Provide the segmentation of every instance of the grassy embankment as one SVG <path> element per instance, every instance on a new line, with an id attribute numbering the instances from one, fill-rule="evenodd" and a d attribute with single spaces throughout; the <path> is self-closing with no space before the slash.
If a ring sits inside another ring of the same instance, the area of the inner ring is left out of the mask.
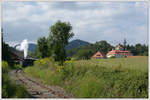
<path id="1" fill-rule="evenodd" d="M 117 98 L 121 97 L 130 98 L 147 98 L 148 96 L 148 57 L 143 57 L 139 58 L 125 58 L 105 59 L 86 60 L 74 61 L 66 61 L 64 66 L 58 66 L 48 58 L 43 59 L 36 61 L 34 66 L 25 68 L 24 71 L 28 75 L 48 84 L 53 85 L 57 85 L 63 87 L 66 91 L 70 93 L 70 92 L 76 97 L 83 98 L 87 97 L 100 98 Z"/>
<path id="2" fill-rule="evenodd" d="M 8 74 L 11 69 L 6 61 L 2 61 L 2 98 L 24 98 L 29 97 L 29 95 L 25 88 L 23 87 L 25 86 L 15 84 L 15 82 L 14 81 L 10 79 L 9 74 Z M 20 68 L 18 67 L 21 67 L 17 65 L 13 67 Z"/>

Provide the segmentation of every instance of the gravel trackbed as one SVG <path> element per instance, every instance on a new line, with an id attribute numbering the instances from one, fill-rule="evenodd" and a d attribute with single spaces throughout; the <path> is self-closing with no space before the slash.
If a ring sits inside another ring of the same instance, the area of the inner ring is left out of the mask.
<path id="1" fill-rule="evenodd" d="M 29 99 L 30 98 L 72 98 L 73 96 L 69 94 L 65 93 L 65 92 L 62 88 L 53 86 L 49 86 L 42 83 L 36 81 L 35 79 L 27 77 L 21 70 L 12 70 L 10 73 L 11 78 L 15 81 L 16 84 L 23 84 L 29 93 L 30 95 Z"/>

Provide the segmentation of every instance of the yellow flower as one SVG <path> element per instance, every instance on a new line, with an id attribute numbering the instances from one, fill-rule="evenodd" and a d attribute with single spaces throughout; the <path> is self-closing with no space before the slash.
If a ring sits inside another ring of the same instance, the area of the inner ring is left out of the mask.
<path id="1" fill-rule="evenodd" d="M 63 70 L 64 66 L 59 66 L 61 70 L 62 68 Z"/>
<path id="2" fill-rule="evenodd" d="M 56 70 L 59 72 L 61 72 L 61 70 L 65 67 L 63 66 L 58 66 Z"/>
<path id="3" fill-rule="evenodd" d="M 70 63 L 72 63 L 72 60 L 67 60 L 66 59 L 65 64 Z"/>

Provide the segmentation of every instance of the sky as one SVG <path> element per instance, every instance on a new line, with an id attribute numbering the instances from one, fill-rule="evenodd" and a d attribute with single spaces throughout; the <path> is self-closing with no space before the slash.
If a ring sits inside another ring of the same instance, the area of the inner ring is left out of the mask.
<path id="1" fill-rule="evenodd" d="M 125 37 L 127 41 L 127 44 L 131 44 L 133 45 L 139 43 L 144 44 L 148 44 L 148 4 L 145 2 L 2 2 L 2 26 L 4 34 L 4 41 L 8 43 L 12 46 L 26 39 L 30 42 L 36 43 L 38 38 L 45 36 L 48 37 L 50 31 L 49 28 L 53 25 L 59 20 L 63 22 L 69 22 L 73 28 L 72 32 L 76 35 L 70 40 L 80 39 L 91 43 L 95 43 L 97 41 L 105 40 L 112 45 L 116 45 L 123 42 Z"/>

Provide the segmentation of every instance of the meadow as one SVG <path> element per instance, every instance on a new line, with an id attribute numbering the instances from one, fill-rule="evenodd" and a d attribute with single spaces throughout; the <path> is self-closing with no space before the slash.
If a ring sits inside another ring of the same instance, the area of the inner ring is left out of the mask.
<path id="1" fill-rule="evenodd" d="M 50 58 L 48 58 L 40 59 L 34 62 L 34 66 L 25 67 L 24 72 L 29 76 L 37 79 L 38 81 L 43 82 L 46 84 L 59 86 L 64 88 L 68 93 L 72 93 L 76 98 L 147 98 L 148 96 L 148 57 L 141 57 L 137 58 L 120 58 L 102 59 L 80 60 L 76 61 L 76 60 L 65 61 L 65 62 L 64 66 L 60 66 Z"/>

